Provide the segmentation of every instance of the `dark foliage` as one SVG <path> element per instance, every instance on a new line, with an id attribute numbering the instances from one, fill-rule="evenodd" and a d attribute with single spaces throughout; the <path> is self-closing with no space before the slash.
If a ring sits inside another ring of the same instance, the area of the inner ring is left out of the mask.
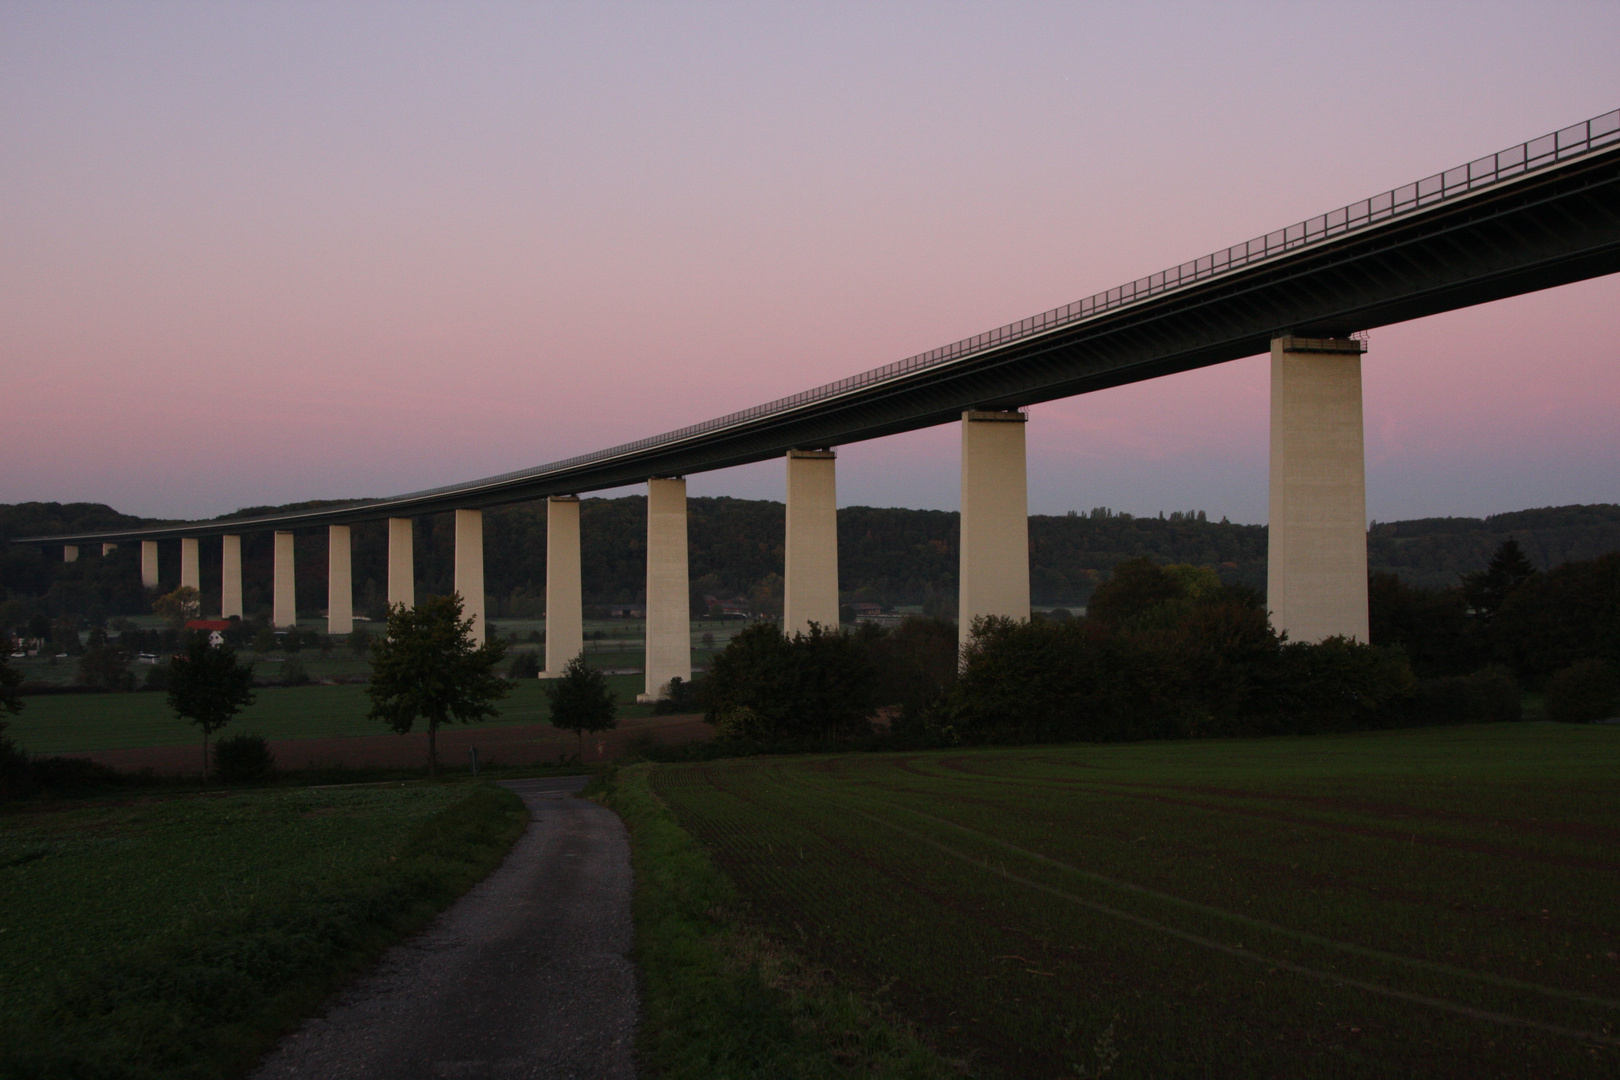
<path id="1" fill-rule="evenodd" d="M 107 642 L 104 636 L 92 643 L 78 661 L 78 683 L 87 688 L 100 691 L 125 691 L 134 689 L 136 679 L 128 668 L 131 657 L 123 649 Z"/>
<path id="2" fill-rule="evenodd" d="M 1620 670 L 1604 659 L 1588 659 L 1561 670 L 1548 681 L 1545 700 L 1545 715 L 1548 720 L 1565 723 L 1589 723 L 1620 716 Z"/>
<path id="3" fill-rule="evenodd" d="M 475 647 L 471 638 L 472 619 L 462 619 L 463 603 L 458 593 L 445 596 L 427 596 L 412 609 L 396 603 L 389 611 L 386 636 L 373 645 L 372 677 L 367 691 L 372 703 L 369 717 L 383 721 L 401 735 L 410 731 L 419 718 L 427 723 L 429 775 L 437 776 L 436 734 L 439 727 L 454 720 L 466 724 L 499 715 L 494 703 L 509 693 L 511 685 L 493 672 L 505 653 L 505 643 L 495 638 Z"/>
<path id="4" fill-rule="evenodd" d="M 809 632 L 786 637 L 774 624 L 759 622 L 734 635 L 726 649 L 713 658 L 705 684 L 706 718 L 723 737 L 757 739 L 770 744 L 837 746 L 871 734 L 870 718 L 876 705 L 877 674 L 868 653 L 850 633 L 813 624 Z"/>
<path id="5" fill-rule="evenodd" d="M 1533 685 L 1539 685 L 1554 673 L 1585 659 L 1601 659 L 1620 668 L 1620 552 L 1589 561 L 1568 563 L 1532 577 L 1508 595 L 1490 626 L 1494 652 Z"/>
<path id="6" fill-rule="evenodd" d="M 1444 676 L 1419 680 L 1414 694 L 1403 710 L 1411 723 L 1434 725 L 1459 723 L 1514 722 L 1522 719 L 1521 687 L 1507 668 L 1497 665 L 1463 676 Z"/>
<path id="7" fill-rule="evenodd" d="M 508 676 L 513 680 L 537 678 L 540 672 L 539 658 L 536 652 L 529 650 L 524 650 L 514 654 L 511 662 L 508 667 Z"/>
<path id="8" fill-rule="evenodd" d="M 266 739 L 259 734 L 239 734 L 220 738 L 214 746 L 213 757 L 215 776 L 219 781 L 229 784 L 258 782 L 272 778 L 275 767 L 275 757 Z"/>
<path id="9" fill-rule="evenodd" d="M 209 735 L 225 726 L 242 708 L 254 703 L 251 666 L 238 663 L 234 650 L 227 646 L 211 647 L 205 635 L 197 634 L 192 637 L 185 654 L 174 657 L 168 666 L 168 702 L 175 713 L 199 727 L 203 735 L 204 766 L 206 771 Z"/>
<path id="10" fill-rule="evenodd" d="M 1515 539 L 1509 538 L 1497 549 L 1485 571 L 1464 576 L 1462 580 L 1462 592 L 1470 608 L 1481 618 L 1488 621 L 1499 611 L 1508 596 L 1527 581 L 1536 571 Z"/>
<path id="11" fill-rule="evenodd" d="M 582 749 L 583 733 L 613 729 L 616 725 L 617 703 L 603 672 L 586 664 L 583 653 L 568 661 L 560 677 L 549 681 L 545 687 L 550 706 L 550 723 L 557 728 L 574 731 Z"/>
<path id="12" fill-rule="evenodd" d="M 703 684 L 701 680 L 684 680 L 678 676 L 672 678 L 667 695 L 655 701 L 653 711 L 655 715 L 679 715 L 703 711 L 702 704 Z"/>

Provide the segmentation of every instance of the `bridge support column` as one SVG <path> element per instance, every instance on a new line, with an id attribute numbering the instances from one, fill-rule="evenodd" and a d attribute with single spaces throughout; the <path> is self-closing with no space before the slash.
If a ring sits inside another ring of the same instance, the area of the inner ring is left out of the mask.
<path id="1" fill-rule="evenodd" d="M 812 621 L 832 631 L 839 627 L 839 608 L 835 471 L 836 453 L 830 450 L 791 450 L 787 454 L 784 615 L 784 633 L 808 632 Z"/>
<path id="2" fill-rule="evenodd" d="M 290 627 L 296 625 L 296 600 L 294 566 L 294 534 L 289 531 L 275 531 L 274 538 L 272 626 L 277 627 Z"/>
<path id="3" fill-rule="evenodd" d="M 329 529 L 328 580 L 328 635 L 348 635 L 354 630 L 351 549 L 351 531 L 349 526 L 333 525 Z"/>
<path id="4" fill-rule="evenodd" d="M 1358 340 L 1285 337 L 1272 341 L 1268 583 L 1268 602 L 1274 626 L 1295 641 L 1315 642 L 1336 634 L 1369 641 L 1365 487 L 1361 368 L 1362 343 Z"/>
<path id="5" fill-rule="evenodd" d="M 221 619 L 243 618 L 241 546 L 241 536 L 227 534 L 222 537 L 221 580 Z"/>
<path id="6" fill-rule="evenodd" d="M 457 509 L 455 516 L 454 589 L 463 599 L 463 617 L 472 619 L 471 637 L 475 645 L 482 645 L 486 640 L 483 532 L 482 510 Z"/>
<path id="7" fill-rule="evenodd" d="M 181 538 L 181 557 L 180 580 L 181 587 L 189 587 L 201 593 L 200 569 L 199 542 L 197 538 Z"/>
<path id="8" fill-rule="evenodd" d="M 1002 616 L 1025 621 L 1030 615 L 1029 558 L 1025 432 L 1026 417 L 1020 411 L 964 411 L 962 429 L 962 485 L 960 531 L 959 608 L 959 645 L 970 641 L 973 618 L 981 616 Z"/>
<path id="9" fill-rule="evenodd" d="M 63 563 L 71 563 L 76 561 L 79 557 L 79 547 L 76 545 L 64 545 L 63 550 Z"/>
<path id="10" fill-rule="evenodd" d="M 145 540 L 141 541 L 141 577 L 143 589 L 157 589 L 159 585 L 158 554 L 158 545 L 156 541 Z"/>
<path id="11" fill-rule="evenodd" d="M 545 655 L 543 678 L 559 677 L 567 663 L 583 651 L 583 636 L 580 521 L 580 500 L 572 496 L 553 496 L 547 500 L 547 533 Z"/>
<path id="12" fill-rule="evenodd" d="M 637 702 L 651 702 L 667 695 L 670 682 L 676 676 L 688 681 L 691 676 L 691 646 L 686 481 L 682 478 L 653 478 L 648 481 L 648 520 L 645 691 Z"/>
<path id="13" fill-rule="evenodd" d="M 388 523 L 388 550 L 387 601 L 390 606 L 401 604 L 408 609 L 415 607 L 414 590 L 414 527 L 412 518 L 389 518 Z"/>
<path id="14" fill-rule="evenodd" d="M 103 558 L 108 556 L 119 546 L 115 543 L 103 543 L 101 546 L 101 553 Z"/>

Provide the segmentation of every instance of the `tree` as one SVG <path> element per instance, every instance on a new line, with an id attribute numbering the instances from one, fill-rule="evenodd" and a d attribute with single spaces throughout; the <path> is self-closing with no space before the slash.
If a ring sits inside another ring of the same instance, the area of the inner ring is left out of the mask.
<path id="1" fill-rule="evenodd" d="M 367 628 L 363 626 L 357 626 L 348 637 L 348 644 L 353 654 L 358 657 L 365 657 L 370 652 L 372 645 L 372 636 Z"/>
<path id="2" fill-rule="evenodd" d="M 251 665 L 238 664 L 235 651 L 227 646 L 211 647 L 205 635 L 197 634 L 190 641 L 185 654 L 175 656 L 168 667 L 168 702 L 176 714 L 199 726 L 203 734 L 204 776 L 208 770 L 208 739 L 212 733 L 222 728 L 243 708 L 254 703 Z"/>
<path id="3" fill-rule="evenodd" d="M 507 693 L 511 685 L 494 673 L 494 667 L 505 656 L 505 643 L 495 639 L 476 647 L 471 640 L 472 619 L 462 619 L 463 602 L 459 594 L 426 597 L 412 609 L 396 603 L 388 610 L 387 637 L 373 644 L 372 677 L 367 691 L 373 704 L 369 718 L 381 720 L 399 734 L 410 732 L 419 717 L 427 722 L 429 775 L 437 776 L 436 735 L 438 728 L 452 720 L 467 724 L 499 715 L 493 704 Z"/>
<path id="4" fill-rule="evenodd" d="M 186 621 L 197 617 L 201 606 L 201 598 L 197 589 L 189 586 L 182 586 L 156 600 L 152 604 L 154 613 L 165 619 L 176 629 L 182 627 Z"/>
<path id="5" fill-rule="evenodd" d="M 132 690 L 135 682 L 134 676 L 128 671 L 129 653 L 107 642 L 104 634 L 98 636 L 93 633 L 90 646 L 78 661 L 78 681 L 83 685 L 102 690 Z"/>
<path id="6" fill-rule="evenodd" d="M 1484 572 L 1467 575 L 1463 578 L 1463 591 L 1468 604 L 1479 616 L 1488 621 L 1493 618 L 1511 593 L 1537 573 L 1515 539 L 1509 538 L 1500 545 Z"/>
<path id="7" fill-rule="evenodd" d="M 22 681 L 22 674 L 11 667 L 8 658 L 4 652 L 0 652 L 0 712 L 15 714 L 20 713 L 24 703 L 17 689 Z M 0 731 L 4 730 L 5 722 L 0 720 Z M 6 640 L 0 637 L 0 643 Z"/>
<path id="8" fill-rule="evenodd" d="M 609 730 L 616 726 L 616 701 L 601 670 L 589 667 L 582 652 L 566 664 L 560 677 L 549 681 L 545 687 L 550 703 L 552 726 L 576 732 L 581 758 L 583 749 L 583 733 Z"/>

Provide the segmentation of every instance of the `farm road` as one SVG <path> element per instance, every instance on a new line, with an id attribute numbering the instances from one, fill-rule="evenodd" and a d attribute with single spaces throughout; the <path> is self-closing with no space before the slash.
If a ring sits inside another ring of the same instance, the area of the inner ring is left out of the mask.
<path id="1" fill-rule="evenodd" d="M 633 1080 L 633 1041 L 638 1011 L 637 975 L 625 955 L 632 941 L 628 844 L 622 825 L 610 810 L 574 797 L 586 778 L 554 778 L 504 782 L 529 805 L 533 819 L 503 865 L 438 918 L 423 934 L 389 951 L 375 970 L 333 998 L 324 1015 L 307 1021 L 279 1044 L 254 1073 L 254 1080 L 309 1077 L 401 1080 L 492 1077 L 552 1080 Z"/>

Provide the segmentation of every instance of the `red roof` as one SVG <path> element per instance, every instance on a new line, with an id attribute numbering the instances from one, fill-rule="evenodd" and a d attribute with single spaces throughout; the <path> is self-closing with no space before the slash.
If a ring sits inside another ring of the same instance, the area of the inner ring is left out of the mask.
<path id="1" fill-rule="evenodd" d="M 215 620 L 196 619 L 185 622 L 186 629 L 216 631 L 224 631 L 230 629 L 232 624 L 227 620 Z"/>

